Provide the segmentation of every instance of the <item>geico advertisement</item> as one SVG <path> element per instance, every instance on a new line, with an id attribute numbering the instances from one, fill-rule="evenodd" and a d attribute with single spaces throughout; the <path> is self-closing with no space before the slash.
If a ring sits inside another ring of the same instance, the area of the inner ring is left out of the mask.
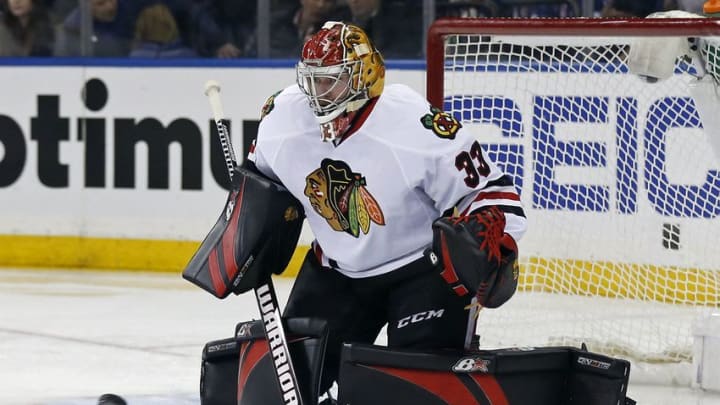
<path id="1" fill-rule="evenodd" d="M 228 178 L 209 104 L 203 93 L 205 81 L 212 78 L 222 83 L 221 96 L 225 113 L 230 122 L 230 132 L 238 159 L 242 160 L 256 132 L 261 108 L 266 98 L 296 80 L 292 67 L 279 68 L 95 67 L 0 67 L 3 96 L 0 102 L 0 234 L 47 235 L 66 235 L 160 239 L 201 240 L 216 220 L 225 203 Z M 424 93 L 424 74 L 420 71 L 389 72 L 388 76 L 412 86 Z"/>
<path id="2" fill-rule="evenodd" d="M 521 194 L 529 219 L 529 231 L 521 244 L 525 253 L 539 256 L 640 263 L 659 263 L 682 266 L 689 264 L 706 268 L 717 268 L 720 252 L 714 245 L 720 229 L 720 151 L 714 151 L 699 115 L 695 101 L 688 93 L 689 75 L 678 75 L 659 83 L 649 83 L 632 74 L 475 73 L 454 75 L 461 86 L 447 90 L 443 109 L 453 112 L 480 140 L 488 154 L 512 177 Z M 453 81 L 446 79 L 446 86 L 451 86 Z"/>

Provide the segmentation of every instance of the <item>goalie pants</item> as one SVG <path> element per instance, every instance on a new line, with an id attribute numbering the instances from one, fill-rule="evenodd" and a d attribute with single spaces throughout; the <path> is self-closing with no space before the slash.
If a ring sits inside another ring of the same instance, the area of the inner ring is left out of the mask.
<path id="1" fill-rule="evenodd" d="M 467 333 L 469 311 L 465 308 L 470 302 L 470 296 L 459 297 L 454 293 L 426 258 L 419 259 L 393 271 L 382 275 L 359 279 L 348 278 L 334 269 L 321 266 L 311 248 L 306 256 L 287 303 L 284 316 L 320 318 L 327 321 L 330 329 L 320 392 L 326 391 L 337 377 L 340 363 L 340 350 L 343 343 L 374 343 L 383 326 L 387 323 L 388 347 L 422 349 L 463 349 Z M 474 321 L 472 327 L 474 333 Z"/>

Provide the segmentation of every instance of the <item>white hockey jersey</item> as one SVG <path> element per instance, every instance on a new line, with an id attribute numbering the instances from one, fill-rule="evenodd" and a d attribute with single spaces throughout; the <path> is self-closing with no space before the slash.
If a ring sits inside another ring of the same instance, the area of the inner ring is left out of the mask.
<path id="1" fill-rule="evenodd" d="M 519 198 L 509 178 L 485 157 L 478 142 L 450 115 L 434 108 L 420 95 L 405 85 L 387 85 L 361 126 L 337 145 L 321 141 L 320 130 L 306 97 L 294 84 L 270 98 L 264 107 L 256 141 L 248 157 L 263 174 L 283 184 L 304 206 L 308 223 L 322 252 L 321 261 L 351 278 L 369 277 L 389 272 L 422 256 L 424 250 L 432 245 L 432 222 L 453 207 L 466 212 L 485 205 L 499 205 L 507 215 L 506 231 L 518 241 L 527 227 Z"/>

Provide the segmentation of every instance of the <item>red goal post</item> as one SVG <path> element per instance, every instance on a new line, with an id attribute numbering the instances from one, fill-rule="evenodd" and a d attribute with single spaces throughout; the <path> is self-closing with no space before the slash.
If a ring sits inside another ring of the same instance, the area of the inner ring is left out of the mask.
<path id="1" fill-rule="evenodd" d="M 445 37 L 452 35 L 516 35 L 539 36 L 582 36 L 597 37 L 609 35 L 631 37 L 636 35 L 662 37 L 671 33 L 675 36 L 698 37 L 720 35 L 720 19 L 596 19 L 574 18 L 558 19 L 518 18 L 514 19 L 506 18 L 443 18 L 435 21 L 429 28 L 427 39 L 427 98 L 434 105 L 441 105 L 443 97 L 443 84 L 445 60 Z"/>
<path id="2" fill-rule="evenodd" d="M 720 116 L 717 85 L 720 56 L 714 37 L 720 38 L 720 19 L 440 19 L 431 24 L 427 41 L 427 95 L 429 102 L 453 114 L 484 146 L 486 153 L 514 179 L 529 217 L 529 231 L 520 242 L 521 262 L 520 292 L 502 308 L 480 312 L 479 333 L 484 347 L 530 346 L 587 343 L 591 351 L 626 357 L 637 364 L 689 364 L 692 360 L 692 323 L 699 317 L 720 307 L 720 197 L 720 150 L 713 150 L 720 129 L 707 120 Z M 674 39 L 676 44 L 688 43 L 688 56 L 678 55 L 671 77 L 653 81 L 630 72 L 626 61 L 641 41 L 661 48 Z M 648 373 L 652 381 L 666 379 L 663 371 Z M 689 384 L 689 374 L 679 379 Z"/>

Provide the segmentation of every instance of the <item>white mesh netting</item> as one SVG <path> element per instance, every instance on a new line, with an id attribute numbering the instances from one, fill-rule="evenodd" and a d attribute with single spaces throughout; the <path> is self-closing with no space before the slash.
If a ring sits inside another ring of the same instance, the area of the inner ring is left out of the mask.
<path id="1" fill-rule="evenodd" d="M 692 323 L 699 315 L 720 307 L 720 151 L 713 151 L 711 138 L 718 134 L 705 130 L 691 91 L 693 86 L 716 91 L 712 75 L 697 79 L 701 72 L 689 59 L 679 58 L 672 77 L 652 83 L 627 71 L 626 59 L 632 38 L 609 36 L 602 37 L 485 35 L 446 35 L 443 80 L 444 109 L 454 114 L 480 140 L 489 156 L 511 175 L 521 193 L 530 227 L 521 244 L 521 285 L 519 294 L 499 310 L 482 310 L 478 321 L 482 347 L 588 344 L 590 350 L 628 358 L 637 363 L 690 363 L 692 356 Z M 703 107 L 720 115 L 720 99 L 708 97 Z M 714 61 L 717 49 L 703 43 L 706 59 Z"/>

